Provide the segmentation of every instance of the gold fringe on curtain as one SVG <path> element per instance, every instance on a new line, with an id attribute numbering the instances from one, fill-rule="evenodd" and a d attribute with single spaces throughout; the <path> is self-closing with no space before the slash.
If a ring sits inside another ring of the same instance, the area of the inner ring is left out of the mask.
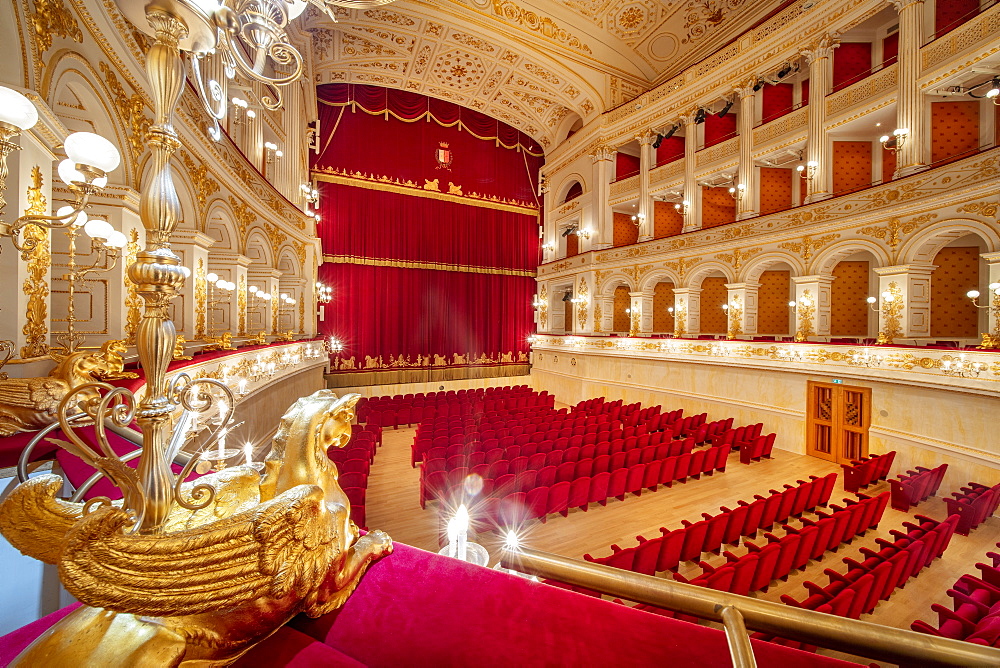
<path id="1" fill-rule="evenodd" d="M 520 270 L 439 263 L 366 258 L 359 256 L 337 255 L 323 255 L 323 263 L 331 263 L 376 266 L 433 270 L 500 275 L 535 277 L 537 272 L 526 270 Z"/>

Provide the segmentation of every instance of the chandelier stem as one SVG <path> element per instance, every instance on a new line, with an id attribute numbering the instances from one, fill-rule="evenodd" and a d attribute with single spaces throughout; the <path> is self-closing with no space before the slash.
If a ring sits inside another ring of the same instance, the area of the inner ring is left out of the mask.
<path id="1" fill-rule="evenodd" d="M 181 20 L 159 9 L 150 9 L 146 16 L 155 33 L 155 41 L 147 53 L 146 69 L 154 103 L 154 122 L 147 135 L 152 167 L 141 194 L 140 216 L 146 232 L 146 247 L 127 270 L 145 304 L 145 310 L 137 329 L 136 343 L 140 365 L 145 373 L 146 394 L 139 406 L 137 421 L 143 434 L 143 448 L 137 471 L 145 502 L 140 517 L 140 532 L 157 533 L 161 531 L 174 501 L 173 474 L 166 456 L 173 405 L 167 396 L 168 386 L 166 372 L 175 348 L 176 329 L 168 314 L 168 306 L 185 280 L 179 258 L 170 250 L 169 238 L 180 216 L 180 206 L 170 165 L 171 157 L 180 144 L 172 123 L 172 115 L 180 96 L 184 80 L 184 69 L 178 44 L 187 34 L 187 28 Z"/>

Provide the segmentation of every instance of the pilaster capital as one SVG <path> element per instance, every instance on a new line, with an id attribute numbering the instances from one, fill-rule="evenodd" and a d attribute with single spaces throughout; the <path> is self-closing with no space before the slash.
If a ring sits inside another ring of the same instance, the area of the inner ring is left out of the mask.
<path id="1" fill-rule="evenodd" d="M 684 125 L 690 127 L 695 125 L 695 118 L 700 107 L 694 107 L 681 115 L 679 119 Z"/>
<path id="2" fill-rule="evenodd" d="M 873 268 L 873 270 L 878 276 L 883 277 L 919 275 L 929 275 L 937 266 L 930 263 L 917 262 L 904 265 L 897 265 Z"/>
<path id="3" fill-rule="evenodd" d="M 648 130 L 640 135 L 636 135 L 635 138 L 640 145 L 641 146 L 649 145 L 653 143 L 656 139 L 658 135 L 650 130 Z"/>
<path id="4" fill-rule="evenodd" d="M 748 98 L 752 98 L 756 92 L 756 87 L 759 81 L 757 77 L 753 77 L 744 81 L 737 83 L 733 90 L 741 101 Z"/>
<path id="5" fill-rule="evenodd" d="M 200 247 L 207 250 L 213 246 L 217 241 L 209 235 L 197 230 L 183 229 L 179 229 L 175 228 L 171 233 L 170 242 L 174 245 L 192 245 Z"/>
<path id="6" fill-rule="evenodd" d="M 892 6 L 898 13 L 902 13 L 903 10 L 911 6 L 916 5 L 923 5 L 924 0 L 889 0 L 889 2 Z"/>
<path id="7" fill-rule="evenodd" d="M 590 155 L 591 159 L 593 163 L 597 163 L 601 161 L 611 161 L 615 158 L 616 151 L 615 149 L 605 144 L 596 145 Z"/>
<path id="8" fill-rule="evenodd" d="M 994 252 L 984 253 L 980 254 L 980 257 L 986 261 L 988 265 L 1000 264 L 1000 251 Z"/>
<path id="9" fill-rule="evenodd" d="M 835 278 L 832 274 L 817 274 L 815 275 L 795 276 L 791 277 L 792 283 L 795 285 L 806 285 L 817 284 L 821 285 L 825 284 L 828 285 L 832 283 Z"/>
<path id="10" fill-rule="evenodd" d="M 840 46 L 839 33 L 826 33 L 810 46 L 799 51 L 806 59 L 808 65 L 814 62 L 831 56 L 834 49 Z"/>

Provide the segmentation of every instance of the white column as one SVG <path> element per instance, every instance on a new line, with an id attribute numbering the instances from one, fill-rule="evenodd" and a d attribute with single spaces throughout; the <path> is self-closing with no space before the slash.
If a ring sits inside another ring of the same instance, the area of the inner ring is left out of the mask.
<path id="1" fill-rule="evenodd" d="M 269 301 L 258 297 L 248 297 L 247 328 L 249 336 L 256 336 L 262 332 L 268 335 L 272 333 L 272 325 L 273 299 Z M 269 294 L 276 293 L 281 272 L 274 269 L 252 265 L 247 271 L 248 283 L 248 291 L 251 285 L 257 288 L 257 292 Z"/>
<path id="2" fill-rule="evenodd" d="M 689 202 L 684 222 L 683 231 L 686 232 L 701 229 L 701 189 L 698 185 L 696 177 L 697 159 L 697 125 L 694 121 L 696 109 L 681 117 L 685 130 L 684 179 L 684 199 Z"/>
<path id="3" fill-rule="evenodd" d="M 655 149 L 652 148 L 652 144 L 656 138 L 656 134 L 648 131 L 636 137 L 640 147 L 640 165 L 639 198 L 637 217 L 642 221 L 639 227 L 638 242 L 652 240 L 654 227 L 653 214 L 654 207 L 650 192 L 650 171 L 655 164 Z"/>
<path id="4" fill-rule="evenodd" d="M 91 201 L 96 203 L 87 211 L 93 216 L 107 219 L 116 230 L 121 231 L 132 244 L 118 252 L 118 257 L 113 269 L 109 272 L 91 275 L 94 279 L 106 281 L 106 318 L 105 326 L 107 339 L 123 340 L 132 345 L 130 339 L 134 338 L 143 307 L 142 299 L 135 290 L 130 295 L 126 278 L 126 269 L 130 261 L 127 256 L 129 249 L 137 250 L 145 247 L 145 229 L 138 215 L 139 194 L 129 188 L 117 187 L 114 193 L 105 192 L 112 197 L 97 197 Z M 81 234 L 77 241 L 77 250 L 83 257 L 78 256 L 77 263 L 93 263 L 96 257 L 86 255 L 91 246 L 91 239 L 85 234 Z M 92 281 L 89 289 L 94 295 L 95 310 L 99 305 L 96 281 Z M 100 318 L 94 317 L 91 329 L 101 327 Z M 77 299 L 77 307 L 79 311 L 81 300 Z M 94 340 L 87 345 L 96 345 Z M 65 313 L 56 315 L 63 318 Z M 56 234 L 64 234 L 58 230 Z"/>
<path id="5" fill-rule="evenodd" d="M 729 319 L 729 331 L 737 338 L 741 335 L 755 335 L 757 331 L 758 305 L 758 291 L 761 284 L 755 283 L 732 283 L 725 286 L 728 292 L 727 301 L 729 308 L 727 315 Z"/>
<path id="6" fill-rule="evenodd" d="M 654 287 L 652 286 L 641 293 L 640 303 L 641 313 L 639 325 L 639 331 L 642 336 L 649 336 L 653 333 L 654 315 Z"/>
<path id="7" fill-rule="evenodd" d="M 839 39 L 829 34 L 825 34 L 809 48 L 802 51 L 809 65 L 809 96 L 808 105 L 807 162 L 816 165 L 813 176 L 809 183 L 809 193 L 806 199 L 807 203 L 830 197 L 832 188 L 832 165 L 829 158 L 829 144 L 825 130 L 826 114 L 825 96 L 829 93 L 832 71 L 832 51 L 839 46 Z"/>
<path id="8" fill-rule="evenodd" d="M 1000 252 L 980 254 L 987 264 L 987 270 L 985 280 L 981 279 L 979 304 L 984 306 L 988 305 L 992 307 L 988 309 L 980 309 L 980 332 L 989 333 L 995 337 L 998 344 L 1000 344 L 1000 318 L 996 317 L 1000 308 L 1000 296 L 987 287 L 992 284 L 1000 283 Z"/>
<path id="9" fill-rule="evenodd" d="M 880 307 L 879 320 L 879 339 L 890 339 L 905 338 L 925 338 L 930 336 L 930 283 L 932 271 L 937 267 L 928 263 L 915 263 L 908 265 L 901 265 L 873 268 L 879 279 L 879 294 L 875 296 Z"/>
<path id="10" fill-rule="evenodd" d="M 51 265 L 52 233 L 37 233 L 37 226 L 32 226 L 35 236 L 45 239 L 36 250 L 35 261 L 31 262 L 31 255 L 26 259 L 15 249 L 9 236 L 0 237 L 0 300 L 4 314 L 0 319 L 0 339 L 13 341 L 15 357 L 32 358 L 47 354 L 52 313 L 51 294 L 52 278 Z M 7 190 L 2 193 L 6 203 L 0 219 L 9 225 L 30 209 L 44 215 L 51 215 L 52 211 L 61 207 L 62 203 L 53 202 L 53 180 L 58 178 L 52 168 L 55 156 L 29 132 L 11 139 L 12 143 L 20 145 L 21 149 L 12 151 L 7 158 L 9 172 L 6 181 Z M 22 369 L 10 365 L 3 370 L 13 376 L 45 375 L 49 368 L 21 373 Z M 30 307 L 36 314 L 29 319 L 27 312 Z M 36 167 L 38 182 L 31 174 Z M 38 184 L 39 190 L 28 192 Z M 38 199 L 37 193 L 44 197 L 44 202 Z"/>
<path id="11" fill-rule="evenodd" d="M 675 335 L 679 337 L 685 336 L 692 337 L 697 336 L 700 330 L 700 288 L 676 288 L 673 290 L 675 297 Z"/>
<path id="12" fill-rule="evenodd" d="M 599 250 L 612 247 L 614 239 L 614 222 L 613 212 L 609 204 L 610 194 L 610 183 L 614 173 L 615 150 L 606 146 L 599 146 L 591 156 L 593 167 L 593 187 L 591 197 L 591 206 L 593 207 L 596 239 L 592 244 L 592 249 Z"/>
<path id="13" fill-rule="evenodd" d="M 754 87 L 755 79 L 737 88 L 735 94 L 739 96 L 740 103 L 738 120 L 739 136 L 739 162 L 737 183 L 745 186 L 744 193 L 738 204 L 737 221 L 759 215 L 759 191 L 758 180 L 753 159 L 753 134 L 755 111 L 755 94 Z"/>
<path id="14" fill-rule="evenodd" d="M 641 323 L 644 312 L 643 296 L 643 292 L 630 292 L 630 323 L 629 336 L 638 336 L 641 331 Z"/>
<path id="15" fill-rule="evenodd" d="M 831 287 L 834 277 L 830 275 L 809 275 L 791 278 L 795 286 L 795 312 L 796 328 L 795 339 L 799 341 L 813 340 L 817 337 L 827 337 L 830 333 L 831 309 Z"/>
<path id="16" fill-rule="evenodd" d="M 606 333 L 614 331 L 614 300 L 613 296 L 597 296 L 594 300 L 594 334 Z"/>
<path id="17" fill-rule="evenodd" d="M 179 292 L 179 297 L 172 301 L 172 319 L 178 331 L 188 342 L 207 336 L 207 288 L 205 277 L 209 271 L 209 250 L 215 242 L 214 238 L 199 231 L 184 229 L 175 229 L 171 236 L 171 249 L 182 259 L 182 265 L 190 270 L 191 274 Z"/>
<path id="18" fill-rule="evenodd" d="M 925 128 L 923 99 L 921 94 L 919 78 L 921 70 L 920 49 L 923 35 L 924 0 L 890 0 L 899 15 L 897 110 L 897 127 L 909 130 L 906 139 L 896 154 L 897 162 L 894 178 L 909 175 L 926 167 L 926 155 L 930 137 Z"/>

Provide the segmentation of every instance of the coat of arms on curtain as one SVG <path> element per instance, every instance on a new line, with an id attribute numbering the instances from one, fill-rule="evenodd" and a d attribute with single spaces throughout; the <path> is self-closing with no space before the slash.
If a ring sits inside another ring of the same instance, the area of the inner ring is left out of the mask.
<path id="1" fill-rule="evenodd" d="M 439 146 L 435 151 L 435 157 L 438 164 L 437 169 L 446 169 L 450 171 L 453 160 L 453 154 L 449 147 L 449 142 L 439 142 Z"/>

